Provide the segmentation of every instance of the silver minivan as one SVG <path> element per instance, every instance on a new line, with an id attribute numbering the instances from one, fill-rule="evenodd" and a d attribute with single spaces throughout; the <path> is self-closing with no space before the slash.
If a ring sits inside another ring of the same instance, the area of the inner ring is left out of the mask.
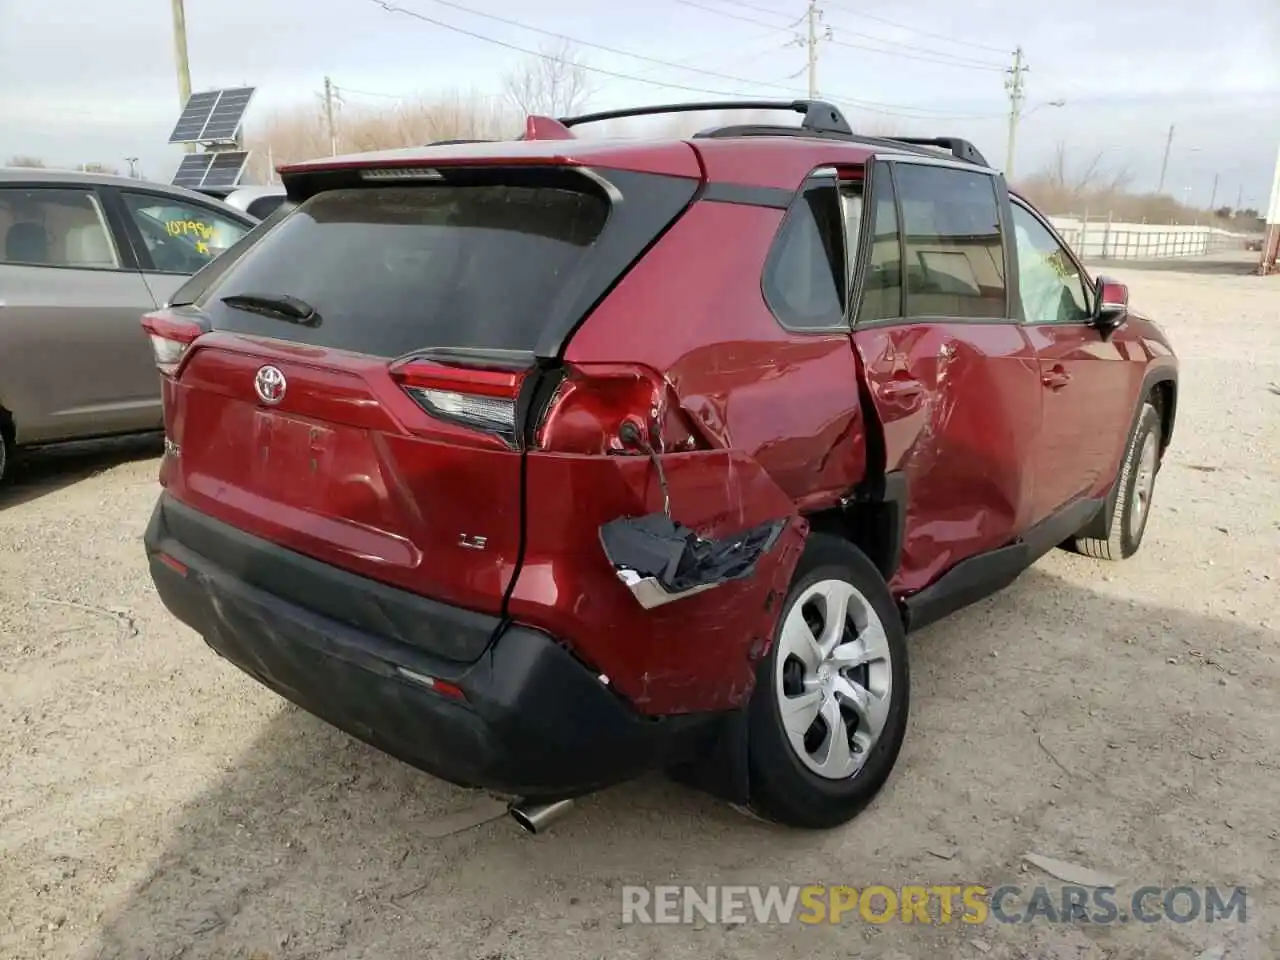
<path id="1" fill-rule="evenodd" d="M 36 169 L 0 168 L 0 439 L 0 478 L 16 448 L 156 430 L 162 427 L 160 382 L 140 315 L 163 305 L 189 277 L 250 231 L 258 220 L 245 212 L 198 193 L 166 185 L 104 175 Z"/>

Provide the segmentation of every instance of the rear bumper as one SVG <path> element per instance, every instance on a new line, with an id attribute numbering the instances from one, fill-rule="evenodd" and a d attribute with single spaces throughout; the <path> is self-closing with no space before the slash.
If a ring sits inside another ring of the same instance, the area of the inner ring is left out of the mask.
<path id="1" fill-rule="evenodd" d="M 642 718 L 554 639 L 537 630 L 450 608 L 424 627 L 448 646 L 448 630 L 487 627 L 495 638 L 481 657 L 470 664 L 448 659 L 406 641 L 390 622 L 381 633 L 370 628 L 367 596 L 343 616 L 329 591 L 323 599 L 325 613 L 263 588 L 259 573 L 298 561 L 298 555 L 201 515 L 163 494 L 144 535 L 151 574 L 162 601 L 176 617 L 197 631 L 215 651 L 280 695 L 335 726 L 408 763 L 450 782 L 538 799 L 555 799 L 583 794 L 629 778 L 665 761 L 684 732 L 701 726 L 706 717 Z M 445 681 L 462 689 L 466 700 L 453 699 L 426 687 L 414 675 Z M 333 568 L 333 576 L 350 588 L 350 575 Z M 202 552 L 186 541 L 199 540 Z"/>

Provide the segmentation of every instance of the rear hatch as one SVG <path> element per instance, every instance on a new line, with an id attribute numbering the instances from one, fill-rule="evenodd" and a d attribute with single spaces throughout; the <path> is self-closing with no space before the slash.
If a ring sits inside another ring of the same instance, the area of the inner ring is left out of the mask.
<path id="1" fill-rule="evenodd" d="M 172 496 L 201 512 L 314 559 L 401 589 L 478 612 L 501 615 L 520 563 L 522 535 L 522 455 L 515 428 L 526 371 L 554 359 L 589 310 L 687 205 L 697 189 L 697 162 L 687 145 L 673 144 L 688 157 L 667 160 L 662 175 L 555 162 L 513 164 L 469 162 L 455 167 L 306 170 L 290 187 L 302 204 L 189 292 L 191 299 L 145 319 L 165 383 L 168 451 L 160 478 Z M 671 174 L 687 158 L 687 177 Z M 232 573 L 253 581 L 253 570 Z"/>

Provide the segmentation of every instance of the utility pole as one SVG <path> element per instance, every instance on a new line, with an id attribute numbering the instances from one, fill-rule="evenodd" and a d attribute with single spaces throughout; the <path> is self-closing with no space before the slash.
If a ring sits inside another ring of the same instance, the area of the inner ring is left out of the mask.
<path id="1" fill-rule="evenodd" d="M 184 0 L 171 0 L 176 68 L 177 69 L 180 105 L 180 111 L 184 109 L 191 95 L 191 84 L 187 45 L 184 5 Z M 188 143 L 183 146 L 187 152 L 194 152 L 195 144 Z"/>
<path id="2" fill-rule="evenodd" d="M 1215 209 L 1216 199 L 1219 182 L 1219 174 L 1215 173 L 1209 208 L 1210 212 Z"/>
<path id="3" fill-rule="evenodd" d="M 1236 215 L 1238 216 L 1243 204 L 1243 184 L 1241 184 L 1238 190 L 1237 201 L 1234 210 Z"/>
<path id="4" fill-rule="evenodd" d="M 1171 148 L 1174 136 L 1175 126 L 1171 124 L 1168 133 L 1163 158 L 1158 186 L 1157 190 L 1157 194 L 1163 194 Z"/>
<path id="5" fill-rule="evenodd" d="M 337 153 L 337 142 L 334 115 L 334 89 L 330 79 L 327 75 L 324 79 L 324 106 L 331 151 L 330 155 L 334 157 Z"/>
<path id="6" fill-rule="evenodd" d="M 124 158 L 129 165 L 129 177 L 137 180 L 137 170 L 136 166 L 139 158 L 130 156 Z"/>
<path id="7" fill-rule="evenodd" d="M 818 23 L 822 14 L 817 7 L 817 0 L 809 0 L 807 8 L 807 41 L 806 45 L 807 53 L 808 93 L 809 99 L 816 99 L 818 90 L 817 83 L 818 48 Z"/>
<path id="8" fill-rule="evenodd" d="M 1025 65 L 1023 50 L 1020 46 L 1015 50 L 1013 67 L 1008 70 L 1009 78 L 1004 82 L 1010 98 L 1010 109 L 1008 121 L 1008 133 L 1005 178 L 1011 181 L 1014 174 L 1017 130 L 1021 117 L 1021 111 L 1024 98 L 1024 75 L 1030 69 Z"/>

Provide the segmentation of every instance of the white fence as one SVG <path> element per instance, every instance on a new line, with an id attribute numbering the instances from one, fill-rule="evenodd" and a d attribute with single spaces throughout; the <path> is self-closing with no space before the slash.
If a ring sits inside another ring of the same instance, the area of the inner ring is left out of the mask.
<path id="1" fill-rule="evenodd" d="M 1050 218 L 1055 228 L 1078 255 L 1085 259 L 1134 259 L 1200 256 L 1219 251 L 1245 248 L 1246 235 L 1201 225 L 1160 225 L 1063 216 Z"/>

